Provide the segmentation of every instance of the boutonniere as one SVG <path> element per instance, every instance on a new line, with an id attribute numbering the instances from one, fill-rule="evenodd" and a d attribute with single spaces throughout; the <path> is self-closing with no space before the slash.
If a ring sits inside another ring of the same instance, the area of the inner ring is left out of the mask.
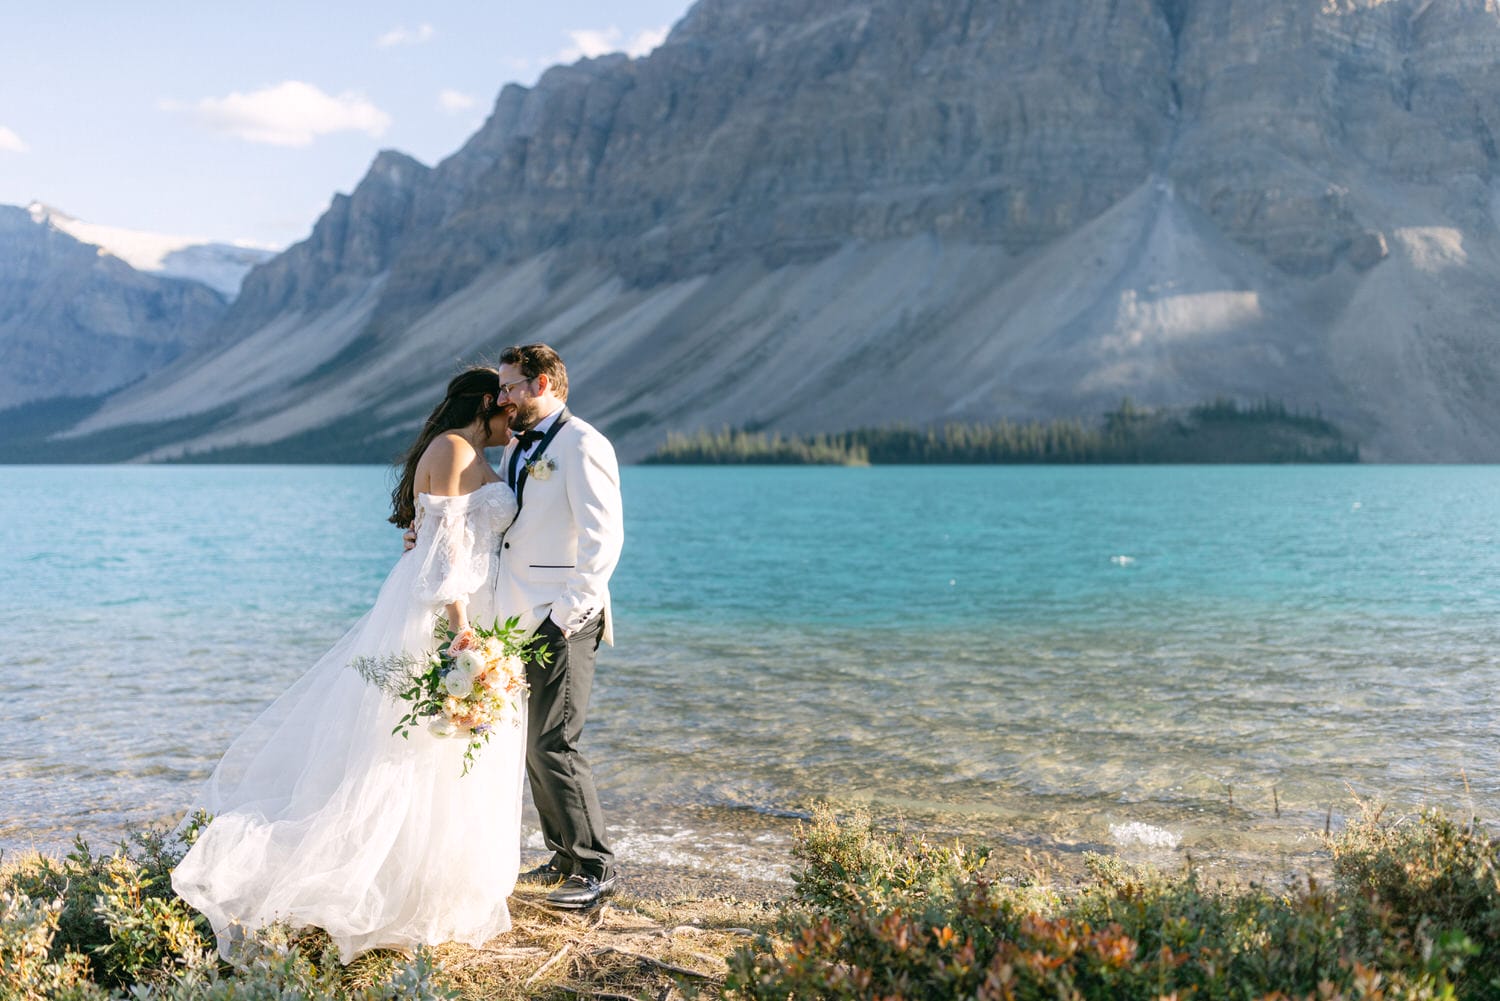
<path id="1" fill-rule="evenodd" d="M 534 459 L 527 463 L 525 467 L 528 477 L 541 481 L 546 481 L 557 468 L 555 461 L 551 457 Z"/>

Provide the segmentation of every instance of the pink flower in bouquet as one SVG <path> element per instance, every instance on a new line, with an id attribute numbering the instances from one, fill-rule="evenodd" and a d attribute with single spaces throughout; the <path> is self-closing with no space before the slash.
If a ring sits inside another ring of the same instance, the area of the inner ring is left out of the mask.
<path id="1" fill-rule="evenodd" d="M 466 628 L 455 635 L 448 647 L 449 656 L 455 656 L 459 653 L 466 650 L 474 650 L 480 648 L 480 642 L 472 628 Z"/>

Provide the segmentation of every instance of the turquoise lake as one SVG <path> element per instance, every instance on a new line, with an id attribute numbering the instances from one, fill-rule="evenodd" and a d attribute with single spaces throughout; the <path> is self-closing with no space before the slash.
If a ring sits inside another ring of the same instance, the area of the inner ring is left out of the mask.
<path id="1" fill-rule="evenodd" d="M 625 871 L 671 863 L 782 877 L 792 821 L 820 798 L 862 802 L 935 831 L 1067 852 L 1090 849 L 1271 871 L 1297 866 L 1318 850 L 1314 833 L 1357 810 L 1356 798 L 1495 817 L 1500 796 L 1500 467 L 1127 467 L 625 468 L 626 551 L 614 579 L 618 646 L 602 651 L 586 740 Z M 358 617 L 401 550 L 399 533 L 387 523 L 390 471 L 375 467 L 0 467 L 0 849 L 62 849 L 76 832 L 106 842 L 132 824 L 173 819 L 230 738 Z"/>

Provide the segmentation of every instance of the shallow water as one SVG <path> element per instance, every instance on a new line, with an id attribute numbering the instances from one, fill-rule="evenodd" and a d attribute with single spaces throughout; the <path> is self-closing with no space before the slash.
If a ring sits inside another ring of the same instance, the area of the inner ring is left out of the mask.
<path id="1" fill-rule="evenodd" d="M 1112 847 L 1161 859 L 1192 856 L 1274 868 L 1297 863 L 1313 847 L 1308 835 L 1354 810 L 1354 794 L 1493 816 L 1500 804 L 1500 469 L 1492 467 L 891 467 L 868 469 L 703 469 L 635 467 L 624 470 L 628 545 L 615 579 L 617 647 L 603 651 L 586 738 L 622 860 L 639 868 L 663 863 L 784 875 L 789 821 L 821 797 L 861 800 L 929 827 L 1009 843 L 1061 848 Z M 0 467 L 0 696 L 0 847 L 58 848 L 76 832 L 107 840 L 132 823 L 170 818 L 185 805 L 230 738 L 358 617 L 399 551 L 399 534 L 384 521 L 388 471 L 370 467 Z"/>

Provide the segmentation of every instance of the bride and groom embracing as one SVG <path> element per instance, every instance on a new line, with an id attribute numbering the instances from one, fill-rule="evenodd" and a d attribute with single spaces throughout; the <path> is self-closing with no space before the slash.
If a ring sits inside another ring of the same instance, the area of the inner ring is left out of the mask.
<path id="1" fill-rule="evenodd" d="M 459 941 L 476 946 L 511 928 L 507 899 L 518 880 L 554 887 L 546 899 L 557 908 L 588 908 L 613 891 L 616 875 L 590 767 L 578 749 L 599 643 L 611 641 L 608 581 L 620 554 L 623 532 L 617 461 L 608 439 L 567 410 L 567 370 L 554 350 L 538 343 L 504 350 L 497 369 L 471 368 L 453 379 L 406 456 L 402 478 L 393 492 L 393 522 L 406 529 L 406 548 L 366 614 L 232 744 L 210 778 L 200 806 L 212 816 L 171 876 L 177 894 L 208 917 L 226 958 L 240 936 L 275 921 L 327 930 L 345 963 L 363 951 Z M 350 666 L 363 658 L 431 654 L 442 616 L 458 641 L 474 628 L 515 617 L 530 640 L 524 666 L 529 696 L 514 725 L 498 725 L 465 774 L 465 743 L 416 727 L 404 740 L 392 733 L 406 709 Z M 528 779 L 551 859 L 521 874 L 519 841 L 523 777 Z M 487 464 L 484 449 L 504 446 L 499 473 Z"/>

